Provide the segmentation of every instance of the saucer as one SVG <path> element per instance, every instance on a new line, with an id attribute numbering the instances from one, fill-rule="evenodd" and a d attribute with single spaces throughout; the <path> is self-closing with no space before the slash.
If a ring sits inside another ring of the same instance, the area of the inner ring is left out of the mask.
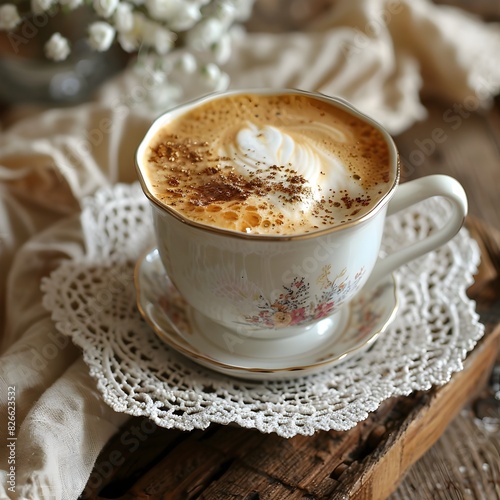
<path id="1" fill-rule="evenodd" d="M 217 330 L 217 325 L 209 320 L 205 323 L 187 303 L 173 285 L 164 268 L 156 247 L 143 255 L 137 262 L 135 269 L 135 283 L 138 309 L 143 317 L 162 341 L 191 360 L 206 367 L 229 376 L 255 380 L 279 380 L 295 378 L 319 372 L 362 352 L 374 343 L 380 334 L 384 332 L 395 316 L 398 307 L 396 283 L 392 274 L 370 287 L 362 289 L 352 301 L 341 310 L 342 317 L 334 319 L 328 318 L 321 321 L 313 333 L 307 332 L 302 335 L 312 335 L 310 349 L 303 349 L 293 354 L 283 350 L 283 355 L 265 356 L 246 356 L 243 350 L 234 349 L 232 345 L 214 341 L 220 334 Z M 248 339 L 241 337 L 235 343 L 253 342 L 251 352 L 265 352 L 265 347 L 269 348 L 269 340 Z"/>

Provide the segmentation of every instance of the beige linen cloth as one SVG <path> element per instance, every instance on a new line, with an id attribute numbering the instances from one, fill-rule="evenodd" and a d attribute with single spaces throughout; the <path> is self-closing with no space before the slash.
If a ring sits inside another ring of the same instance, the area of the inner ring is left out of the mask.
<path id="1" fill-rule="evenodd" d="M 48 111 L 13 125 L 0 135 L 0 318 L 2 347 L 0 362 L 0 499 L 11 498 L 72 500 L 82 493 L 101 448 L 130 416 L 113 412 L 103 401 L 78 350 L 56 330 L 49 314 L 41 304 L 40 280 L 65 259 L 77 259 L 85 253 L 79 221 L 80 201 L 100 187 L 118 182 L 132 182 L 136 179 L 133 160 L 135 149 L 154 115 L 163 110 L 149 111 L 141 101 L 127 109 L 125 99 L 141 82 L 128 73 L 103 88 L 96 102 L 69 109 Z M 315 25 L 300 33 L 247 35 L 240 40 L 228 67 L 232 87 L 284 86 L 315 90 L 344 97 L 384 124 L 393 133 L 400 132 L 425 115 L 420 92 L 427 92 L 445 98 L 452 105 L 486 106 L 500 87 L 500 66 L 495 63 L 500 52 L 500 27 L 486 24 L 455 9 L 436 6 L 425 0 L 342 0 Z M 8 416 L 13 414 L 9 401 L 15 401 L 15 454 L 7 448 Z"/>

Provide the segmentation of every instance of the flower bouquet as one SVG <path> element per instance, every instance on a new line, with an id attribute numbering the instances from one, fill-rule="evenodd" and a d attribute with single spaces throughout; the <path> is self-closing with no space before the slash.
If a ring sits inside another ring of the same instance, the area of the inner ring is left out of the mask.
<path id="1" fill-rule="evenodd" d="M 23 35 L 29 26 L 45 26 L 51 18 L 70 15 L 88 23 L 85 27 L 85 43 L 93 52 L 103 53 L 118 45 L 125 53 L 136 54 L 134 68 L 143 74 L 145 70 L 155 82 L 157 89 L 155 100 L 161 95 L 164 104 L 177 102 L 194 82 L 205 91 L 222 90 L 228 86 L 229 78 L 221 69 L 230 57 L 232 44 L 242 31 L 241 24 L 250 17 L 255 0 L 23 0 L 9 2 L 0 6 L 0 30 L 5 31 L 11 47 L 15 50 L 24 43 Z M 71 53 L 75 40 L 55 30 L 42 40 L 45 56 L 50 60 L 57 62 L 65 61 Z"/>

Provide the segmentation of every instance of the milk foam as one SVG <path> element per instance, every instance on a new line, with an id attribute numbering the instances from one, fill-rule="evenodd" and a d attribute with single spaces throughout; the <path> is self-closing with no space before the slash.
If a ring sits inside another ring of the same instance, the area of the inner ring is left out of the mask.
<path id="1" fill-rule="evenodd" d="M 157 199 L 194 221 L 223 228 L 257 234 L 294 234 L 312 231 L 353 220 L 370 210 L 391 183 L 387 143 L 376 128 L 334 106 L 303 95 L 284 96 L 236 95 L 207 103 L 175 119 L 156 135 L 146 158 L 152 191 Z"/>
<path id="2" fill-rule="evenodd" d="M 301 195 L 301 200 L 292 205 L 272 192 L 267 195 L 270 202 L 295 223 L 299 223 L 306 213 L 311 211 L 313 205 L 321 200 L 321 193 L 331 190 L 346 190 L 359 196 L 364 192 L 353 179 L 348 167 L 340 158 L 301 134 L 299 127 L 294 125 L 280 128 L 268 125 L 258 126 L 250 121 L 235 134 L 235 140 L 223 144 L 219 150 L 220 157 L 229 157 L 237 173 L 246 177 L 253 174 L 267 181 L 269 165 L 283 166 L 293 168 L 293 172 L 305 179 L 307 187 Z M 320 132 L 334 135 L 337 141 L 346 143 L 348 139 L 342 131 L 322 124 L 313 124 L 307 129 L 314 134 Z M 287 183 L 289 175 L 288 168 L 277 169 L 273 181 Z"/>

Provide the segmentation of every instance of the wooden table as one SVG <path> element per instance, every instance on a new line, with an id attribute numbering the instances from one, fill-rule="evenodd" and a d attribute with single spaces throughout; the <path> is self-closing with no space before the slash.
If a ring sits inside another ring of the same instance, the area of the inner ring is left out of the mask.
<path id="1" fill-rule="evenodd" d="M 183 432 L 157 428 L 142 441 L 139 434 L 143 420 L 135 417 L 111 440 L 102 452 L 82 498 L 215 499 L 307 499 L 346 498 L 373 499 L 391 496 L 392 500 L 410 498 L 500 498 L 500 364 L 493 369 L 499 351 L 500 325 L 500 237 L 496 230 L 500 220 L 500 101 L 491 112 L 471 115 L 455 130 L 449 130 L 446 141 L 438 144 L 418 168 L 411 168 L 412 151 L 438 127 L 443 127 L 442 113 L 448 108 L 446 103 L 428 102 L 429 118 L 395 139 L 406 162 L 403 167 L 404 180 L 429 173 L 448 173 L 461 180 L 470 198 L 470 215 L 467 225 L 482 247 L 482 265 L 469 295 L 477 300 L 477 308 L 486 327 L 486 335 L 468 357 L 464 371 L 455 374 L 449 383 L 440 388 L 388 400 L 372 415 L 349 432 L 319 432 L 311 437 L 282 438 L 236 427 L 213 425 L 206 431 Z M 139 447 L 135 450 L 123 444 L 125 433 L 138 436 Z M 112 465 L 112 456 L 120 456 L 120 464 Z"/>

